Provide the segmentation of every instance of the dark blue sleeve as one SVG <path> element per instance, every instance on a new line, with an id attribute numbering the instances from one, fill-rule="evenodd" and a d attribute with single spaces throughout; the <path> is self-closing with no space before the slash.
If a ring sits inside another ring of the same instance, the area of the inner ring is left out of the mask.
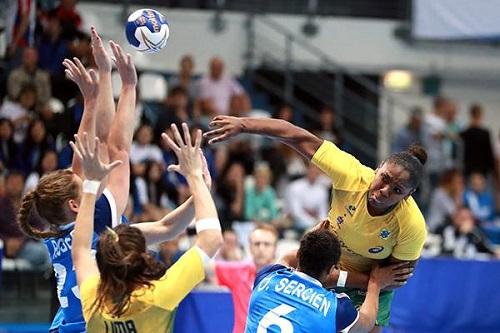
<path id="1" fill-rule="evenodd" d="M 358 314 L 357 310 L 348 296 L 344 294 L 337 294 L 336 324 L 336 330 L 341 331 L 350 326 L 357 320 Z"/>
<path id="2" fill-rule="evenodd" d="M 257 271 L 256 277 L 254 283 L 254 288 L 268 275 L 278 270 L 285 268 L 287 268 L 286 266 L 278 264 L 272 264 L 274 265 L 270 265 L 263 267 L 258 273 Z"/>
<path id="3" fill-rule="evenodd" d="M 96 233 L 99 234 L 105 230 L 106 226 L 113 227 L 113 214 L 110 201 L 104 192 L 96 202 L 95 206 L 94 219 L 94 228 Z"/>

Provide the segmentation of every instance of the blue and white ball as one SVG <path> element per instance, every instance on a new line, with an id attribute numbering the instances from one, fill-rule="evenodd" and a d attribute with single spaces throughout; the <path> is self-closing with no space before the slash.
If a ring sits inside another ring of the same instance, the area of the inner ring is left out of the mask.
<path id="1" fill-rule="evenodd" d="M 126 26 L 126 36 L 129 43 L 132 47 L 138 51 L 148 53 L 154 53 L 166 46 L 169 35 L 169 26 L 164 16 L 154 9 L 139 9 L 131 14 L 128 18 Z"/>

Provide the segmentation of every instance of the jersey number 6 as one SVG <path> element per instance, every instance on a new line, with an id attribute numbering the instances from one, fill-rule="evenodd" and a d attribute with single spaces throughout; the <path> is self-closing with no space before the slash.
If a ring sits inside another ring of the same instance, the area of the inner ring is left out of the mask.
<path id="1" fill-rule="evenodd" d="M 259 327 L 258 325 L 257 333 L 267 333 L 269 327 L 274 325 L 280 328 L 281 333 L 293 333 L 294 331 L 292 323 L 287 319 L 282 317 L 296 310 L 295 308 L 288 305 L 282 304 L 266 313 L 263 317 L 259 322 Z"/>

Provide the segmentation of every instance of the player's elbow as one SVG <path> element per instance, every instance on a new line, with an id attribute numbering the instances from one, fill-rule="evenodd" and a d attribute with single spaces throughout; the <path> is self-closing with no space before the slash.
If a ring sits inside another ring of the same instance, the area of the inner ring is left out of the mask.
<path id="1" fill-rule="evenodd" d="M 218 230 L 204 230 L 198 234 L 198 238 L 195 244 L 204 251 L 208 256 L 213 257 L 221 247 L 223 244 L 223 240 L 222 233 Z"/>

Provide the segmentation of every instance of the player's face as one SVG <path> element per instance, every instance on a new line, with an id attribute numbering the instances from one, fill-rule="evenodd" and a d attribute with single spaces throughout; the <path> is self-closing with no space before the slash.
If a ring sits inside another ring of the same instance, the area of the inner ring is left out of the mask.
<path id="1" fill-rule="evenodd" d="M 271 264 L 274 261 L 276 252 L 276 244 L 277 240 L 275 235 L 271 232 L 266 230 L 258 229 L 252 232 L 250 236 L 250 251 L 256 265 L 257 266 L 263 266 Z"/>
<path id="2" fill-rule="evenodd" d="M 368 194 L 368 205 L 377 212 L 382 212 L 410 195 L 414 191 L 410 184 L 409 173 L 400 165 L 393 163 L 384 163 L 377 169 L 375 178 L 370 186 Z"/>

